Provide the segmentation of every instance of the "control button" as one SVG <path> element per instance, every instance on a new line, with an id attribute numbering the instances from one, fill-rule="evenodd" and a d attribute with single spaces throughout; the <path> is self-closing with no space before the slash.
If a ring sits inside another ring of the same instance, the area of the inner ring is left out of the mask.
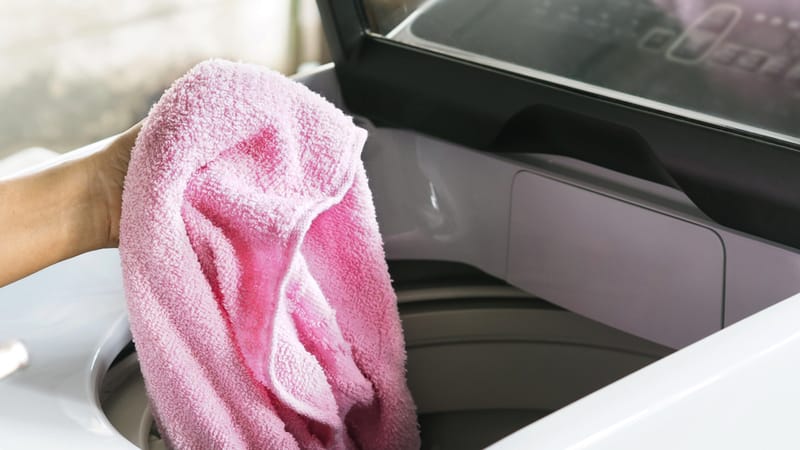
<path id="1" fill-rule="evenodd" d="M 678 59 L 685 60 L 697 60 L 704 56 L 713 45 L 719 36 L 718 33 L 696 29 L 691 31 L 683 37 L 672 51 L 671 56 Z"/>
<path id="2" fill-rule="evenodd" d="M 783 75 L 788 69 L 793 61 L 789 57 L 783 56 L 771 57 L 762 68 L 761 72 L 765 75 L 770 77 L 777 78 Z"/>
<path id="3" fill-rule="evenodd" d="M 602 28 L 607 28 L 610 26 L 609 25 L 608 21 L 607 21 L 600 19 L 589 18 L 584 20 L 584 23 L 589 26 L 593 27 Z"/>
<path id="4" fill-rule="evenodd" d="M 663 29 L 654 29 L 642 40 L 641 47 L 649 50 L 660 51 L 664 49 L 673 39 L 675 35 L 674 31 Z"/>
<path id="5" fill-rule="evenodd" d="M 737 14 L 735 10 L 727 8 L 719 8 L 711 11 L 702 19 L 698 27 L 709 31 L 718 32 L 724 31 L 735 19 Z"/>
<path id="6" fill-rule="evenodd" d="M 750 71 L 754 71 L 759 69 L 766 61 L 768 57 L 762 53 L 751 51 L 747 51 L 742 53 L 736 61 L 736 66 L 739 68 Z"/>
<path id="7" fill-rule="evenodd" d="M 783 18 L 776 16 L 770 19 L 770 25 L 772 25 L 774 27 L 778 27 L 782 26 L 784 22 Z"/>
<path id="8" fill-rule="evenodd" d="M 734 62 L 741 53 L 743 49 L 735 45 L 729 44 L 725 44 L 714 52 L 711 57 L 714 62 L 719 64 L 728 65 Z"/>

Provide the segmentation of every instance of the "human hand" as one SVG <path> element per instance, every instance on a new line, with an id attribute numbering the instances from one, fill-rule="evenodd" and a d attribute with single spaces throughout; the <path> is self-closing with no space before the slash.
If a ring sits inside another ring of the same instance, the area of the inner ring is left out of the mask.
<path id="1" fill-rule="evenodd" d="M 141 121 L 118 136 L 104 148 L 90 157 L 86 169 L 91 171 L 86 179 L 93 180 L 90 190 L 96 209 L 94 218 L 95 228 L 99 234 L 99 244 L 103 247 L 117 247 L 119 240 L 119 230 L 121 210 L 122 192 L 131 152 L 141 127 Z"/>

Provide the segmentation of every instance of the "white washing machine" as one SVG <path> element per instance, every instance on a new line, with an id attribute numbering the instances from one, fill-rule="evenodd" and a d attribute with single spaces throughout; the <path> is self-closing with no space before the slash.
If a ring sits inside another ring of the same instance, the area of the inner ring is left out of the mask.
<path id="1" fill-rule="evenodd" d="M 721 233 L 675 192 L 572 160 L 528 155 L 522 160 L 489 155 L 410 132 L 377 128 L 360 119 L 372 134 L 364 153 L 397 294 L 407 343 L 409 384 L 418 406 L 424 449 L 481 449 L 516 430 L 664 356 L 721 325 L 719 307 L 714 320 L 704 324 L 678 297 L 691 294 L 697 304 L 704 286 L 674 285 L 666 292 L 652 292 L 653 300 L 635 297 L 641 288 L 634 265 L 639 265 L 642 276 L 656 266 L 672 272 L 687 264 L 700 271 L 694 255 L 702 241 L 679 245 L 659 240 L 645 246 L 635 235 L 639 226 L 714 236 Z M 88 449 L 163 448 L 153 423 L 126 318 L 117 251 L 101 250 L 60 263 L 0 290 L 0 341 L 21 341 L 29 356 L 29 365 L 0 380 L 0 449 L 64 448 Z M 595 227 L 608 220 L 621 238 L 600 241 L 583 230 L 564 228 L 576 210 L 593 209 L 593 220 L 574 225 Z M 335 101 L 338 97 L 334 70 L 329 67 L 302 80 Z M 753 257 L 799 257 L 787 250 L 758 242 Z M 652 314 L 635 310 L 651 303 L 674 296 L 675 300 Z M 579 315 L 556 304 L 576 304 Z M 548 302 L 530 292 L 550 293 Z M 519 259 L 526 267 L 508 267 Z M 550 202 L 551 196 L 560 196 L 562 203 Z M 530 252 L 530 257 L 514 256 L 516 252 Z M 658 326 L 650 319 L 667 322 L 668 326 Z M 542 224 L 535 219 L 543 215 L 550 217 Z M 586 316 L 616 324 L 607 326 Z"/>
<path id="2" fill-rule="evenodd" d="M 595 89 L 585 98 L 566 98 L 557 76 L 536 87 L 541 102 L 505 123 L 492 95 L 509 105 L 520 84 L 496 84 L 524 62 L 488 71 L 491 59 L 461 63 L 456 59 L 482 48 L 462 48 L 413 33 L 414 20 L 424 20 L 424 11 L 455 18 L 430 5 L 393 31 L 397 43 L 372 32 L 357 35 L 362 47 L 353 54 L 347 39 L 348 7 L 321 1 L 337 64 L 298 79 L 353 115 L 371 134 L 363 154 L 398 298 L 408 351 L 408 380 L 416 401 L 425 449 L 482 449 L 514 431 L 705 336 L 800 291 L 800 254 L 781 228 L 753 220 L 727 220 L 725 204 L 709 193 L 728 193 L 726 180 L 737 168 L 723 164 L 718 178 L 704 176 L 702 157 L 688 162 L 670 153 L 677 144 L 698 145 L 698 132 L 709 133 L 704 143 L 733 142 L 731 161 L 742 161 L 753 148 L 772 158 L 761 169 L 783 171 L 780 149 L 793 144 L 761 140 L 731 132 L 730 122 L 682 122 L 681 109 L 673 108 L 655 123 L 654 104 L 626 105 L 624 111 L 609 107 L 607 92 Z M 0 290 L 0 342 L 15 343 L 0 348 L 0 367 L 10 367 L 0 381 L 0 449 L 158 449 L 164 447 L 153 424 L 126 319 L 117 251 L 103 250 L 65 261 Z M 565 151 L 564 141 L 591 149 L 617 142 L 628 151 L 630 166 L 590 153 Z M 488 89 L 467 100 L 440 90 L 441 79 L 458 74 L 452 85 L 468 85 L 482 77 Z M 390 102 L 410 95 L 404 83 L 423 77 L 412 65 L 405 74 L 393 64 L 416 64 L 429 63 L 431 85 L 417 85 L 419 96 L 401 104 Z M 562 133 L 564 127 L 590 133 L 588 143 L 525 133 L 542 126 Z M 597 116 L 601 102 L 616 125 L 608 127 L 565 110 L 585 104 L 580 113 Z M 505 130 L 484 148 L 463 143 L 480 141 L 494 125 Z M 777 195 L 768 189 L 748 191 L 746 182 L 733 194 Z M 381 83 L 394 84 L 397 90 L 374 92 Z M 486 110 L 478 114 L 471 102 L 485 101 Z M 785 206 L 787 223 L 794 221 L 792 205 Z M 686 134 L 666 133 L 680 122 Z M 652 159 L 641 139 L 650 144 L 658 158 Z M 390 68 L 400 75 L 372 76 Z M 420 47 L 412 52 L 397 41 Z M 568 88 L 586 89 L 585 80 Z M 435 114 L 454 113 L 444 121 Z M 427 128 L 426 119 L 442 121 Z M 522 82 L 515 74 L 508 83 Z"/>

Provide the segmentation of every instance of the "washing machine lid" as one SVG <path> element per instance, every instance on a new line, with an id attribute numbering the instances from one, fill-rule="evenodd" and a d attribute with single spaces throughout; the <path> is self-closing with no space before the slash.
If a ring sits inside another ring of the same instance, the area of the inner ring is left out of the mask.
<path id="1" fill-rule="evenodd" d="M 800 119 L 800 33 L 800 5 L 777 0 L 456 0 L 318 0 L 346 104 L 351 111 L 383 125 L 410 128 L 486 151 L 551 153 L 565 155 L 684 191 L 709 217 L 726 226 L 799 248 L 800 193 Z"/>

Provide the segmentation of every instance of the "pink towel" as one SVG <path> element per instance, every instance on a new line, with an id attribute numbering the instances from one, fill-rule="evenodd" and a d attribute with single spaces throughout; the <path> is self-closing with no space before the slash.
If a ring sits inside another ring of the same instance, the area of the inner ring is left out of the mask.
<path id="1" fill-rule="evenodd" d="M 366 135 L 349 117 L 303 86 L 259 66 L 213 61 L 202 63 L 173 84 L 149 114 L 133 151 L 123 197 L 120 248 L 131 327 L 155 417 L 168 444 L 177 449 L 347 449 L 404 449 L 420 447 L 414 407 L 405 382 L 405 352 L 400 322 L 360 154 Z"/>

